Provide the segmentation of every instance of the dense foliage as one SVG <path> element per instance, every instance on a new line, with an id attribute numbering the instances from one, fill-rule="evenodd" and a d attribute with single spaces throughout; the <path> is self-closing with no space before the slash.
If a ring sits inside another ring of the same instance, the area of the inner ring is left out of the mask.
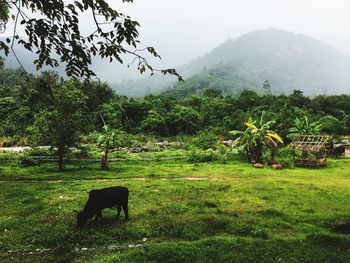
<path id="1" fill-rule="evenodd" d="M 317 132 L 337 135 L 350 134 L 350 95 L 328 96 L 320 95 L 313 98 L 305 97 L 301 91 L 295 91 L 289 95 L 275 95 L 271 94 L 259 95 L 253 91 L 245 90 L 238 96 L 224 96 L 215 90 L 207 90 L 203 96 L 191 96 L 181 99 L 170 98 L 159 95 L 149 95 L 142 99 L 128 98 L 124 96 L 118 96 L 106 83 L 98 82 L 77 82 L 65 81 L 53 73 L 47 72 L 37 77 L 25 74 L 21 70 L 0 69 L 0 119 L 0 136 L 31 137 L 33 129 L 28 129 L 43 116 L 43 111 L 50 112 L 57 103 L 57 94 L 63 91 L 75 94 L 81 101 L 79 105 L 79 111 L 84 123 L 83 127 L 77 127 L 80 133 L 87 134 L 96 131 L 101 131 L 103 124 L 100 116 L 102 115 L 107 123 L 112 128 L 135 134 L 144 133 L 165 137 L 183 134 L 196 134 L 202 131 L 209 132 L 226 137 L 230 137 L 229 130 L 245 130 L 244 124 L 250 116 L 254 119 L 259 119 L 262 112 L 265 112 L 265 121 L 272 121 L 269 129 L 276 131 L 286 142 L 291 139 L 287 135 L 291 132 L 305 132 L 313 129 L 302 125 L 316 125 Z M 78 103 L 74 98 L 72 103 Z M 62 88 L 69 85 L 69 89 Z"/>
<path id="2" fill-rule="evenodd" d="M 263 156 L 264 148 L 268 148 L 272 153 L 276 152 L 279 143 L 282 145 L 283 141 L 278 134 L 269 128 L 274 124 L 274 121 L 265 121 L 265 111 L 263 111 L 259 121 L 255 121 L 250 117 L 248 121 L 244 123 L 246 127 L 245 131 L 238 131 L 236 130 L 229 132 L 233 135 L 239 135 L 239 137 L 234 141 L 234 145 L 237 145 L 242 151 L 246 153 L 247 159 L 254 163 L 261 163 L 263 160 Z M 272 162 L 274 158 L 274 154 L 271 155 L 270 160 Z"/>

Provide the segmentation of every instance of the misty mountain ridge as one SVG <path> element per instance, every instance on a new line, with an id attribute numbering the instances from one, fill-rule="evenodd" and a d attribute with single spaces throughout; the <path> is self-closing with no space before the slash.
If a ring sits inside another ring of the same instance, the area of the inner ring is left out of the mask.
<path id="1" fill-rule="evenodd" d="M 192 61 L 186 65 L 177 68 L 178 72 L 185 77 L 185 83 L 178 83 L 171 77 L 158 76 L 146 78 L 136 81 L 127 81 L 114 86 L 117 92 L 123 94 L 131 96 L 142 96 L 152 93 L 163 93 L 170 96 L 181 97 L 193 94 L 200 94 L 207 88 L 221 89 L 225 95 L 238 95 L 242 90 L 249 89 L 261 92 L 263 84 L 267 79 L 270 83 L 272 92 L 279 94 L 284 93 L 288 94 L 296 89 L 303 90 L 306 95 L 350 93 L 350 58 L 335 48 L 320 41 L 301 34 L 297 34 L 281 30 L 271 29 L 251 32 L 241 36 L 234 40 L 230 39 L 209 53 Z"/>
<path id="2" fill-rule="evenodd" d="M 185 82 L 179 83 L 174 76 L 156 74 L 152 77 L 144 77 L 137 80 L 129 80 L 118 83 L 112 82 L 111 85 L 117 93 L 129 96 L 141 97 L 148 94 L 157 93 L 162 93 L 170 96 L 181 97 L 194 94 L 202 94 L 205 89 L 213 88 L 222 90 L 224 95 L 238 95 L 242 90 L 249 89 L 263 93 L 262 86 L 267 79 L 270 83 L 272 92 L 278 94 L 284 93 L 288 94 L 296 89 L 303 90 L 306 95 L 350 93 L 350 58 L 335 48 L 320 41 L 301 34 L 297 34 L 286 31 L 274 29 L 256 31 L 245 34 L 235 39 L 228 40 L 210 52 L 201 57 L 191 60 L 188 64 L 177 67 L 177 71 L 185 78 Z M 102 80 L 107 80 L 112 76 L 123 75 L 123 71 L 115 66 L 98 59 L 94 59 L 93 69 Z M 16 52 L 25 68 L 35 74 L 33 63 L 34 55 L 18 46 Z M 6 58 L 5 65 L 12 68 L 20 66 L 13 55 Z M 64 67 L 55 69 L 60 75 L 65 76 Z"/>

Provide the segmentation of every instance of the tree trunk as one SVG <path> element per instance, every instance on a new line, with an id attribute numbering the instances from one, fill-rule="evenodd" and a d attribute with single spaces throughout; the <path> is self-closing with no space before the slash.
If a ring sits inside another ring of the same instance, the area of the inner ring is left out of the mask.
<path id="1" fill-rule="evenodd" d="M 262 161 L 263 148 L 262 145 L 257 145 L 257 146 L 253 148 L 253 152 L 254 158 L 255 163 L 262 163 L 263 159 Z"/>
<path id="2" fill-rule="evenodd" d="M 104 153 L 103 157 L 102 155 L 101 165 L 101 169 L 104 170 L 108 170 L 108 147 L 106 147 Z"/>
<path id="3" fill-rule="evenodd" d="M 107 170 L 108 168 L 107 162 L 106 155 L 104 154 L 101 159 L 101 169 L 103 170 Z"/>
<path id="4" fill-rule="evenodd" d="M 59 156 L 58 164 L 58 168 L 59 172 L 65 171 L 64 170 L 64 147 L 59 147 L 58 152 L 58 158 Z"/>
<path id="5" fill-rule="evenodd" d="M 275 161 L 275 158 L 277 154 L 277 149 L 273 148 L 272 147 L 271 152 L 270 161 L 272 165 Z"/>

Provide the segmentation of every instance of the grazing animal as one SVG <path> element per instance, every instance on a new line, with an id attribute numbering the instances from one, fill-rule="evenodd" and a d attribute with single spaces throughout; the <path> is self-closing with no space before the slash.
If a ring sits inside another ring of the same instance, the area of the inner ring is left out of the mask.
<path id="1" fill-rule="evenodd" d="M 89 219 L 95 216 L 95 221 L 102 220 L 102 210 L 106 208 L 111 208 L 117 206 L 117 213 L 116 218 L 119 219 L 122 207 L 124 212 L 125 220 L 128 220 L 128 202 L 129 190 L 125 187 L 116 186 L 118 187 L 112 187 L 96 190 L 90 191 L 88 200 L 83 210 L 77 213 L 77 228 L 83 228 Z"/>

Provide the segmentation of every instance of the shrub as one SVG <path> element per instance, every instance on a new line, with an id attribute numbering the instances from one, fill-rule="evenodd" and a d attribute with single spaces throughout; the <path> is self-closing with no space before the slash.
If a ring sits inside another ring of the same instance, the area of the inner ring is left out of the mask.
<path id="1" fill-rule="evenodd" d="M 13 146 L 13 142 L 11 138 L 12 137 L 1 137 L 0 140 L 0 147 L 9 147 Z"/>
<path id="2" fill-rule="evenodd" d="M 20 156 L 18 160 L 20 166 L 24 167 L 35 166 L 39 164 L 38 161 L 33 159 L 33 157 L 26 154 L 24 154 Z"/>
<path id="3" fill-rule="evenodd" d="M 293 168 L 294 166 L 293 156 L 288 147 L 284 147 L 284 148 L 279 149 L 275 158 L 275 161 L 283 165 L 283 167 L 288 168 Z"/>
<path id="4" fill-rule="evenodd" d="M 39 148 L 35 147 L 25 151 L 25 155 L 26 154 L 29 156 L 55 156 L 56 154 L 56 150 L 53 149 L 49 147 L 50 148 Z"/>
<path id="5" fill-rule="evenodd" d="M 172 148 L 177 149 L 190 150 L 192 147 L 193 149 L 192 142 L 193 137 L 191 136 L 180 134 L 174 138 L 175 143 L 172 146 Z"/>
<path id="6" fill-rule="evenodd" d="M 228 158 L 228 148 L 226 147 L 222 144 L 220 144 L 218 148 L 218 157 L 220 162 L 224 164 L 227 162 Z"/>
<path id="7" fill-rule="evenodd" d="M 217 145 L 219 141 L 217 135 L 211 132 L 205 131 L 206 132 L 201 132 L 195 137 L 193 141 L 193 145 L 197 147 L 205 150 L 210 149 L 216 149 Z"/>
<path id="8" fill-rule="evenodd" d="M 198 163 L 209 162 L 214 161 L 219 159 L 219 157 L 217 153 L 211 149 L 210 149 L 203 152 L 196 150 L 191 151 L 191 152 L 189 156 L 189 162 L 194 163 Z"/>
<path id="9" fill-rule="evenodd" d="M 67 157 L 68 159 L 73 158 L 80 159 L 92 157 L 100 157 L 96 150 L 96 146 L 93 144 L 84 144 L 78 146 L 67 154 Z"/>
<path id="10" fill-rule="evenodd" d="M 0 147 L 5 147 L 22 146 L 27 146 L 28 144 L 28 138 L 24 137 L 16 136 L 2 136 L 4 137 L 0 137 Z"/>

